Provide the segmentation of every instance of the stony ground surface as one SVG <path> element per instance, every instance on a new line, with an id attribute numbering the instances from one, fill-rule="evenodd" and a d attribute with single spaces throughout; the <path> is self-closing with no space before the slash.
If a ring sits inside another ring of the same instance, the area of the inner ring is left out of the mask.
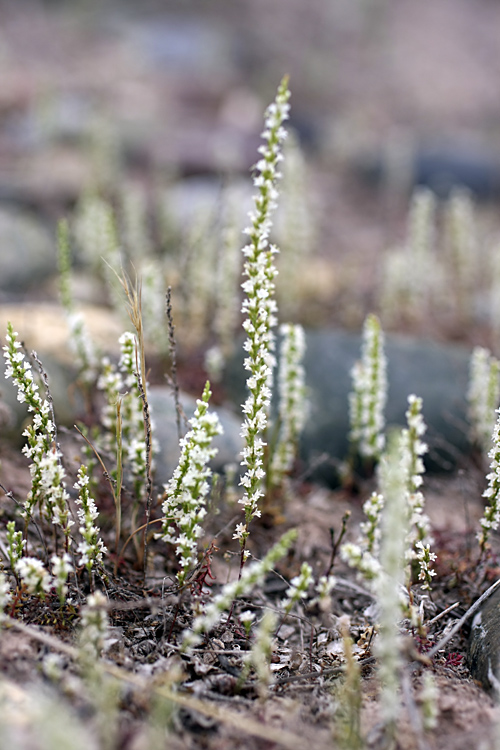
<path id="1" fill-rule="evenodd" d="M 139 9 L 131 3 L 80 3 L 0 3 L 0 201 L 3 262 L 16 261 L 4 240 L 21 231 L 17 222 L 36 222 L 38 258 L 58 219 L 96 179 L 107 185 L 118 177 L 150 187 L 157 181 L 230 172 L 245 176 L 254 160 L 262 112 L 283 73 L 290 73 L 295 125 L 302 135 L 311 165 L 310 188 L 317 219 L 316 273 L 304 319 L 310 323 L 357 326 L 376 299 L 377 268 L 382 250 L 404 237 L 408 192 L 386 184 L 377 192 L 356 178 L 353 167 L 370 153 L 412 148 L 420 141 L 456 143 L 458 149 L 486 150 L 496 156 L 499 145 L 500 99 L 495 95 L 499 71 L 498 40 L 500 5 L 484 0 L 471 6 L 466 0 L 438 0 L 424 6 L 411 1 L 319 2 L 244 0 L 237 4 L 216 0 L 202 10 L 197 3 L 145 3 Z M 276 684 L 265 701 L 260 701 L 251 681 L 240 694 L 234 689 L 241 664 L 233 652 L 241 637 L 236 628 L 221 633 L 195 659 L 183 663 L 185 691 L 179 695 L 168 746 L 199 748 L 332 746 L 332 714 L 336 699 L 336 670 L 340 657 L 337 617 L 349 614 L 358 655 L 368 658 L 365 611 L 370 600 L 348 587 L 333 598 L 331 612 L 305 610 L 302 618 L 285 623 L 275 647 L 274 670 Z M 8 630 L 0 639 L 4 719 L 10 747 L 31 749 L 49 730 L 35 698 L 42 694 L 48 708 L 64 695 L 88 747 L 96 746 L 95 708 L 72 667 L 73 654 L 62 651 L 63 678 L 54 686 L 41 667 L 43 657 L 72 642 L 70 630 L 62 624 L 53 601 L 43 606 L 30 599 L 20 602 L 20 622 L 40 625 L 35 634 Z M 475 538 L 485 474 L 469 463 L 456 476 L 429 480 L 426 492 L 439 558 L 434 607 L 427 620 L 458 601 L 458 606 L 429 629 L 435 642 L 497 575 L 495 558 L 478 570 Z M 405 712 L 398 739 L 401 749 L 490 747 L 499 713 L 488 696 L 471 680 L 464 662 L 468 626 L 434 658 L 432 667 L 440 688 L 438 729 L 424 735 Z M 112 612 L 113 634 L 107 657 L 111 665 L 136 672 L 138 679 L 172 673 L 179 663 L 171 621 L 175 600 L 162 601 L 161 568 L 144 588 L 130 566 L 111 586 L 111 598 L 134 603 L 133 614 L 125 608 Z M 254 553 L 260 557 L 283 527 L 300 527 L 295 557 L 284 564 L 279 573 L 289 580 L 303 559 L 313 561 L 317 573 L 326 567 L 331 553 L 330 526 L 338 531 L 345 509 L 353 511 L 348 533 L 355 539 L 367 486 L 359 497 L 298 484 L 280 523 L 256 532 Z M 144 718 L 153 701 L 139 682 L 125 690 L 116 735 L 108 739 L 108 747 L 137 748 L 155 745 Z M 2 303 L 54 300 L 54 255 L 41 273 L 0 286 Z M 380 708 L 373 664 L 363 667 L 362 727 L 371 747 L 376 747 Z M 8 443 L 1 450 L 1 480 L 16 498 L 24 498 L 30 485 L 26 467 Z M 453 334 L 472 343 L 491 340 L 481 327 L 471 326 Z M 495 234 L 494 204 L 479 208 L 484 234 Z M 258 608 L 277 599 L 271 584 L 246 604 Z M 423 320 L 416 328 L 422 333 L 443 338 L 448 331 Z M 213 569 L 219 583 L 226 580 L 228 563 L 215 556 Z M 418 664 L 408 675 L 417 696 L 422 672 Z M 92 285 L 81 293 L 93 304 L 100 301 Z M 1 517 L 10 518 L 12 503 L 3 497 Z M 354 578 L 338 564 L 338 576 L 352 583 Z"/>

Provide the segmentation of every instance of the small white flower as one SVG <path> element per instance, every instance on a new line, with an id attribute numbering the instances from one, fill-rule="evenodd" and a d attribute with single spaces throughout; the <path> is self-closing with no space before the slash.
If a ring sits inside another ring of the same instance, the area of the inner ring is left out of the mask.
<path id="1" fill-rule="evenodd" d="M 43 598 L 45 594 L 51 589 L 51 579 L 50 575 L 45 568 L 42 562 L 36 558 L 30 557 L 23 557 L 17 561 L 15 566 L 18 573 L 26 587 L 29 593 L 37 595 Z"/>
<path id="2" fill-rule="evenodd" d="M 215 436 L 222 433 L 222 428 L 216 414 L 208 413 L 208 404 L 211 393 L 207 382 L 201 400 L 197 400 L 197 408 L 193 417 L 190 421 L 191 429 L 181 442 L 181 453 L 178 465 L 169 483 L 165 485 L 164 501 L 162 507 L 164 515 L 161 536 L 166 542 L 175 544 L 181 568 L 177 575 L 180 586 L 184 583 L 190 568 L 196 559 L 197 547 L 197 540 L 202 534 L 200 523 L 206 513 L 205 504 L 209 489 L 207 479 L 212 473 L 207 464 L 217 451 L 210 446 Z"/>

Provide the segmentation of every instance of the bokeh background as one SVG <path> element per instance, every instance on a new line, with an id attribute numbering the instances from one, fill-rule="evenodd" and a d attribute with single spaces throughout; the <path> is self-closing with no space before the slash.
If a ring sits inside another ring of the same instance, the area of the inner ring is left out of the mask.
<path id="1" fill-rule="evenodd" d="M 456 183 L 470 188 L 478 229 L 477 245 L 498 245 L 498 202 L 500 194 L 500 5 L 496 0 L 438 0 L 417 3 L 412 0 L 194 0 L 128 2 L 3 0 L 0 4 L 0 290 L 3 303 L 22 296 L 40 300 L 54 295 L 53 262 L 47 237 L 37 245 L 32 236 L 44 230 L 54 239 L 57 219 L 72 213 L 87 190 L 98 190 L 116 203 L 120 191 L 130 188 L 142 194 L 150 216 L 161 203 L 178 229 L 194 224 L 197 209 L 218 196 L 223 184 L 246 180 L 255 161 L 264 107 L 271 101 L 282 75 L 290 76 L 293 127 L 300 144 L 302 160 L 299 175 L 307 226 L 298 228 L 307 258 L 302 271 L 302 290 L 290 289 L 283 299 L 300 298 L 298 307 L 290 304 L 287 314 L 311 325 L 340 325 L 358 329 L 368 310 L 377 310 L 385 251 L 406 241 L 409 199 L 417 182 L 429 186 L 445 202 Z M 488 315 L 474 311 L 466 325 L 451 325 L 449 309 L 444 324 L 423 315 L 386 323 L 434 336 L 489 342 Z M 149 239 L 157 250 L 162 241 L 156 224 Z M 35 249 L 25 255 L 24 244 L 32 242 Z"/>

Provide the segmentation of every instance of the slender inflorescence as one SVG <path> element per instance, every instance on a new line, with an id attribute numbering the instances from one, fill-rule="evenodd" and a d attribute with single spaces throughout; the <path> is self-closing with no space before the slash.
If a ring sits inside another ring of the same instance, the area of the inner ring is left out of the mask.
<path id="1" fill-rule="evenodd" d="M 473 312 L 474 290 L 477 284 L 477 274 L 479 266 L 476 261 L 478 254 L 478 246 L 474 216 L 474 206 L 469 193 L 461 187 L 452 191 L 446 210 L 446 229 L 450 266 L 456 302 L 457 310 L 463 320 L 470 319 Z"/>
<path id="2" fill-rule="evenodd" d="M 216 626 L 223 612 L 229 609 L 236 598 L 243 595 L 248 595 L 254 586 L 262 582 L 275 565 L 285 554 L 297 536 L 296 530 L 292 529 L 285 533 L 277 543 L 273 546 L 262 560 L 251 563 L 242 570 L 239 579 L 226 584 L 218 595 L 214 597 L 206 608 L 205 613 L 195 618 L 190 631 L 185 631 L 183 643 L 186 648 L 190 648 L 200 642 L 202 633 L 207 633 Z"/>
<path id="3" fill-rule="evenodd" d="M 353 391 L 349 396 L 350 418 L 351 430 L 350 439 L 362 457 L 379 460 L 385 444 L 384 429 L 385 425 L 384 410 L 387 398 L 387 364 L 384 352 L 384 338 L 378 317 L 369 314 L 364 324 L 363 333 L 362 358 L 352 369 Z"/>
<path id="4" fill-rule="evenodd" d="M 425 500 L 420 488 L 423 481 L 422 476 L 424 469 L 422 457 L 427 451 L 427 446 L 422 440 L 426 427 L 422 415 L 422 399 L 412 394 L 408 398 L 408 408 L 406 413 L 407 427 L 401 431 L 397 446 L 400 468 L 405 482 L 400 501 L 407 514 L 407 534 L 405 540 L 405 557 L 407 562 L 416 561 L 419 569 L 419 575 L 423 588 L 430 590 L 432 577 L 436 574 L 431 565 L 437 556 L 430 551 L 430 522 L 424 511 Z M 383 492 L 374 492 L 363 507 L 367 521 L 361 524 L 362 536 L 357 544 L 349 543 L 343 545 L 341 549 L 342 558 L 351 566 L 356 568 L 367 581 L 375 581 L 380 573 L 380 546 L 382 530 L 381 522 L 385 501 Z M 411 570 L 407 566 L 409 584 Z"/>
<path id="5" fill-rule="evenodd" d="M 15 531 L 15 521 L 11 521 L 7 523 L 7 533 L 6 537 L 7 541 L 7 551 L 11 567 L 14 572 L 16 569 L 16 564 L 22 557 L 24 548 L 26 545 L 26 540 L 23 540 L 21 531 Z"/>
<path id="6" fill-rule="evenodd" d="M 491 531 L 497 529 L 500 522 L 500 409 L 496 409 L 498 416 L 493 432 L 492 439 L 493 445 L 488 455 L 491 460 L 490 471 L 487 475 L 488 486 L 482 496 L 487 499 L 488 503 L 483 516 L 480 522 L 481 530 L 478 535 L 481 552 L 485 551 Z"/>
<path id="7" fill-rule="evenodd" d="M 283 178 L 279 208 L 277 212 L 274 233 L 283 252 L 283 261 L 279 266 L 280 283 L 277 292 L 279 307 L 286 318 L 297 310 L 297 303 L 304 291 L 304 271 L 315 240 L 315 224 L 311 197 L 312 193 L 306 161 L 297 133 L 292 128 L 284 146 L 284 159 Z"/>
<path id="8" fill-rule="evenodd" d="M 272 610 L 266 609 L 255 633 L 255 639 L 249 654 L 245 661 L 245 667 L 253 666 L 257 677 L 257 689 L 261 700 L 265 700 L 268 693 L 268 689 L 272 676 L 270 665 L 272 653 L 273 641 L 273 634 L 276 628 L 277 618 L 276 614 Z"/>
<path id="9" fill-rule="evenodd" d="M 132 483 L 136 502 L 144 500 L 147 486 L 148 462 L 147 440 L 145 434 L 143 405 L 139 382 L 137 375 L 139 358 L 137 340 L 133 333 L 125 331 L 119 339 L 120 349 L 120 359 L 117 368 L 105 357 L 102 361 L 102 371 L 97 383 L 98 388 L 104 392 L 105 400 L 101 413 L 101 421 L 106 430 L 102 444 L 104 449 L 112 451 L 114 446 L 121 449 L 123 454 L 122 459 L 126 459 L 127 473 Z M 150 438 L 154 450 L 156 445 L 154 439 Z M 154 427 L 150 421 L 150 428 Z"/>
<path id="10" fill-rule="evenodd" d="M 162 508 L 164 515 L 160 537 L 165 541 L 174 545 L 179 559 L 180 569 L 177 575 L 179 586 L 183 585 L 191 568 L 196 561 L 198 550 L 198 539 L 204 533 L 200 523 L 206 514 L 205 503 L 209 488 L 209 480 L 211 473 L 208 463 L 215 454 L 217 449 L 211 447 L 212 439 L 223 431 L 217 415 L 208 411 L 209 398 L 211 394 L 208 381 L 201 400 L 197 400 L 197 406 L 194 416 L 190 421 L 191 429 L 180 442 L 181 452 L 178 465 L 169 483 L 164 486 L 165 492 Z"/>
<path id="11" fill-rule="evenodd" d="M 244 489 L 244 496 L 239 502 L 244 506 L 245 522 L 237 526 L 235 537 L 239 539 L 243 551 L 249 533 L 248 527 L 252 519 L 261 514 L 257 504 L 263 495 L 262 482 L 264 475 L 264 435 L 267 428 L 271 393 L 272 372 L 275 363 L 273 327 L 276 323 L 277 306 L 274 297 L 274 278 L 276 274 L 273 258 L 278 249 L 269 243 L 272 214 L 276 208 L 277 182 L 280 177 L 278 166 L 282 158 L 281 145 L 286 135 L 283 124 L 289 112 L 287 78 L 281 82 L 275 101 L 266 110 L 265 127 L 262 136 L 266 143 L 259 148 L 262 157 L 257 163 L 254 184 L 258 191 L 255 197 L 255 209 L 250 213 L 251 225 L 245 232 L 249 237 L 249 243 L 242 249 L 245 257 L 244 274 L 247 278 L 242 287 L 246 295 L 241 309 L 246 317 L 243 326 L 248 336 L 243 347 L 247 353 L 244 364 L 246 370 L 250 373 L 247 379 L 248 397 L 243 407 L 244 419 L 242 430 L 245 446 L 242 455 L 242 465 L 247 468 L 240 482 Z"/>
<path id="12" fill-rule="evenodd" d="M 313 581 L 313 574 L 311 566 L 307 562 L 303 562 L 299 575 L 291 579 L 290 585 L 286 592 L 286 596 L 282 604 L 285 614 L 289 614 L 295 604 L 306 597 L 310 586 Z"/>
<path id="13" fill-rule="evenodd" d="M 119 365 L 119 369 L 122 375 L 124 388 L 127 392 L 122 400 L 121 415 L 122 441 L 128 469 L 131 472 L 135 498 L 144 499 L 147 482 L 148 456 L 144 425 L 143 405 L 137 377 L 139 357 L 136 338 L 131 332 L 125 332 L 119 339 L 121 354 Z"/>
<path id="14" fill-rule="evenodd" d="M 407 559 L 411 560 L 416 558 L 422 561 L 421 570 L 424 570 L 422 552 L 416 554 L 416 545 L 419 541 L 425 546 L 430 545 L 430 521 L 424 511 L 425 500 L 420 488 L 423 482 L 424 465 L 422 457 L 427 452 L 428 448 L 421 438 L 425 433 L 426 427 L 422 414 L 422 399 L 412 394 L 408 398 L 408 408 L 406 414 L 407 428 L 401 431 L 400 450 L 401 462 L 406 478 L 406 491 L 405 495 L 408 512 Z"/>
<path id="15" fill-rule="evenodd" d="M 52 583 L 56 591 L 60 601 L 61 606 L 63 606 L 68 589 L 67 584 L 68 575 L 73 571 L 73 566 L 71 562 L 71 558 L 69 554 L 65 552 L 62 556 L 54 555 L 51 558 L 53 579 Z"/>
<path id="16" fill-rule="evenodd" d="M 407 479 L 399 455 L 392 450 L 383 461 L 381 469 L 381 487 L 385 500 L 382 522 L 380 560 L 383 573 L 377 578 L 376 587 L 380 609 L 379 624 L 379 634 L 376 644 L 376 652 L 379 659 L 379 675 L 382 687 L 381 702 L 383 719 L 389 734 L 393 734 L 401 703 L 399 695 L 401 660 L 398 624 L 401 614 L 401 592 L 404 582 L 405 558 L 405 541 L 407 534 L 407 509 L 401 499 L 405 492 Z"/>
<path id="17" fill-rule="evenodd" d="M 89 478 L 86 467 L 82 465 L 79 470 L 77 480 L 74 486 L 78 493 L 78 499 L 75 501 L 78 507 L 77 513 L 80 524 L 79 531 L 83 540 L 79 542 L 77 550 L 80 556 L 78 564 L 85 566 L 90 574 L 95 566 L 102 565 L 103 557 L 107 550 L 100 536 L 100 532 L 96 522 L 98 512 L 94 501 L 90 495 L 89 488 Z"/>
<path id="18" fill-rule="evenodd" d="M 109 621 L 106 609 L 106 598 L 102 592 L 97 591 L 88 597 L 86 605 L 82 608 L 81 629 L 79 642 L 80 652 L 83 662 L 92 663 L 100 656 L 108 630 Z"/>
<path id="19" fill-rule="evenodd" d="M 51 577 L 49 573 L 45 568 L 42 562 L 38 558 L 30 557 L 23 557 L 16 562 L 16 571 L 29 593 L 36 595 L 43 599 L 45 598 L 45 594 L 49 592 L 51 587 Z"/>
<path id="20" fill-rule="evenodd" d="M 79 379 L 85 383 L 93 383 L 97 375 L 97 359 L 93 344 L 85 325 L 82 315 L 75 308 L 71 286 L 71 259 L 68 223 L 64 220 L 60 220 L 58 231 L 60 296 L 69 328 L 69 344 L 75 356 L 79 371 Z"/>
<path id="21" fill-rule="evenodd" d="M 423 724 L 425 730 L 434 729 L 437 725 L 437 721 L 439 713 L 439 689 L 434 676 L 431 671 L 425 671 L 422 677 L 423 684 L 419 696 L 419 702 L 421 706 Z"/>
<path id="22" fill-rule="evenodd" d="M 0 569 L 0 625 L 5 618 L 5 611 L 10 602 L 12 598 L 8 581 L 4 573 Z"/>
<path id="23" fill-rule="evenodd" d="M 395 322 L 403 315 L 413 320 L 420 319 L 438 290 L 442 288 L 442 276 L 439 259 L 434 252 L 435 238 L 435 222 L 436 200 L 434 194 L 426 188 L 419 187 L 414 192 L 411 202 L 408 221 L 407 239 L 403 248 L 392 251 L 384 258 L 382 304 L 384 316 Z"/>
<path id="24" fill-rule="evenodd" d="M 379 492 L 373 492 L 369 499 L 363 504 L 363 511 L 367 520 L 361 524 L 360 529 L 366 541 L 366 549 L 369 553 L 378 557 L 380 542 L 380 521 L 384 503 L 383 495 Z"/>
<path id="25" fill-rule="evenodd" d="M 33 421 L 22 433 L 27 439 L 27 443 L 23 448 L 23 453 L 32 461 L 30 468 L 32 486 L 24 506 L 23 514 L 27 525 L 33 514 L 34 509 L 38 502 L 41 511 L 44 503 L 46 517 L 56 525 L 60 525 L 65 536 L 66 549 L 70 546 L 70 529 L 74 522 L 69 517 L 68 495 L 64 482 L 65 472 L 60 460 L 61 454 L 55 442 L 56 430 L 49 401 L 40 396 L 38 386 L 34 381 L 31 365 L 26 361 L 12 324 L 8 322 L 7 331 L 7 342 L 3 349 L 7 365 L 5 373 L 6 378 L 11 378 L 17 386 L 19 402 L 27 404 L 28 411 L 33 413 Z"/>
<path id="26" fill-rule="evenodd" d="M 302 363 L 305 352 L 305 335 L 302 326 L 285 324 L 279 329 L 283 337 L 280 348 L 280 365 L 278 381 L 279 407 L 279 430 L 277 443 L 274 448 L 269 473 L 269 483 L 272 487 L 281 485 L 284 475 L 291 470 L 297 449 L 299 436 L 304 426 L 306 417 L 305 384 L 305 371 Z"/>
<path id="27" fill-rule="evenodd" d="M 500 401 L 500 363 L 491 353 L 488 349 L 481 347 L 475 347 L 472 353 L 470 364 L 470 377 L 467 395 L 469 408 L 468 412 L 473 440 L 479 447 L 486 456 L 491 447 L 491 438 L 495 423 L 495 411 Z"/>

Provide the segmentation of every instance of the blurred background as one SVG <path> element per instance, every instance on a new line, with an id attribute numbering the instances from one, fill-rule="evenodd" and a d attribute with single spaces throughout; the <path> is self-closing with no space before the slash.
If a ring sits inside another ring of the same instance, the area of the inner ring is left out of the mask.
<path id="1" fill-rule="evenodd" d="M 195 257 L 193 231 L 208 237 L 206 206 L 219 203 L 224 189 L 231 184 L 237 231 L 243 228 L 251 194 L 250 168 L 256 159 L 263 114 L 284 74 L 290 75 L 293 135 L 290 150 L 294 173 L 283 190 L 289 213 L 277 218 L 277 237 L 282 249 L 282 308 L 286 315 L 313 326 L 334 324 L 358 329 L 368 310 L 382 311 L 387 326 L 438 337 L 491 343 L 492 313 L 483 300 L 497 294 L 489 285 L 496 272 L 488 264 L 499 246 L 498 201 L 500 197 L 500 4 L 495 0 L 434 0 L 425 4 L 407 0 L 189 0 L 100 1 L 96 0 L 1 0 L 0 11 L 0 300 L 6 304 L 20 297 L 43 300 L 54 296 L 56 220 L 79 210 L 83 196 L 97 193 L 113 203 L 119 217 L 124 205 L 135 205 L 136 241 L 131 256 L 173 254 L 174 261 L 163 266 L 166 283 L 178 283 L 186 257 Z M 390 273 L 386 252 L 409 243 L 408 205 L 417 185 L 431 188 L 434 229 L 427 231 L 442 284 L 437 294 L 441 301 L 385 316 L 381 295 Z M 459 184 L 468 190 L 459 194 L 469 213 L 469 253 L 478 257 L 477 265 L 457 271 L 452 293 L 443 265 L 449 239 L 439 240 L 444 213 Z M 303 257 L 299 281 L 285 278 L 294 260 L 286 262 L 287 244 L 294 245 L 289 258 Z M 471 273 L 476 293 L 466 311 L 460 301 Z M 83 300 L 101 301 L 102 291 L 94 292 L 82 283 L 76 290 Z M 76 242 L 75 256 L 83 275 L 90 262 Z M 134 244 L 130 212 L 120 244 Z"/>

